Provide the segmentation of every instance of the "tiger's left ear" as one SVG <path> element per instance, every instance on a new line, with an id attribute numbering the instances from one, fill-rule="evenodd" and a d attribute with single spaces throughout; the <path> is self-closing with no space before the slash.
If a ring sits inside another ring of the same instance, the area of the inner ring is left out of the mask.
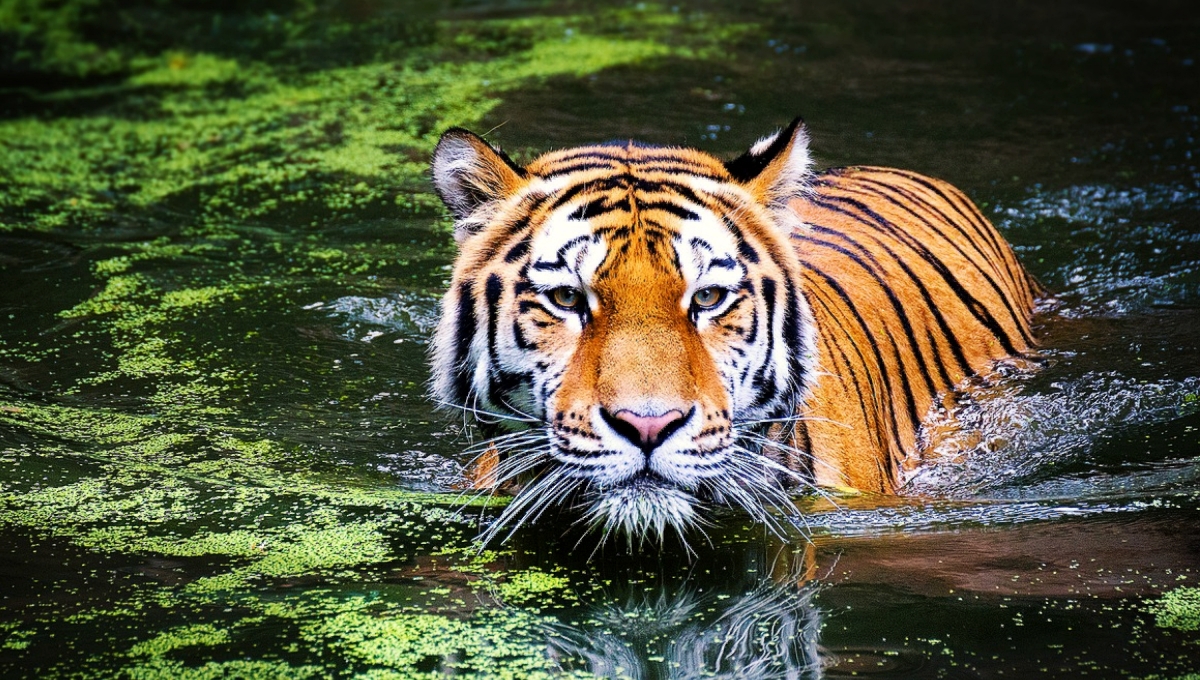
<path id="1" fill-rule="evenodd" d="M 518 190 L 523 183 L 526 175 L 525 170 L 501 151 L 494 148 L 476 134 L 461 128 L 451 128 L 442 135 L 435 149 L 432 161 L 433 183 L 439 196 L 455 218 L 455 239 L 460 242 L 485 225 L 489 214 L 488 207 L 492 207 Z"/>
<path id="2" fill-rule="evenodd" d="M 802 118 L 796 117 L 787 128 L 759 140 L 746 153 L 724 164 L 731 176 L 762 203 L 771 208 L 785 208 L 789 200 L 806 192 L 811 174 L 812 161 L 808 149 L 808 137 Z"/>

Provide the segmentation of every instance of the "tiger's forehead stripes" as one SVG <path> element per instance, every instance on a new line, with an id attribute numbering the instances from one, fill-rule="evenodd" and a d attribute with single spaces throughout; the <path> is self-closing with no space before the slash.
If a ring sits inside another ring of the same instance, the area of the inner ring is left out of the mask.
<path id="1" fill-rule="evenodd" d="M 722 163 L 708 154 L 691 149 L 647 146 L 630 141 L 581 147 L 546 153 L 524 168 L 530 175 L 548 178 L 586 170 L 603 169 L 615 171 L 637 167 L 643 174 L 653 172 L 671 175 L 688 174 L 724 181 L 732 179 Z"/>
<path id="2" fill-rule="evenodd" d="M 739 257 L 757 261 L 757 251 L 738 230 L 732 237 L 727 227 L 728 217 L 715 215 L 711 208 L 722 209 L 723 205 L 711 205 L 685 185 L 642 176 L 645 166 L 626 163 L 617 169 L 618 175 L 593 180 L 595 169 L 577 172 L 581 179 L 548 202 L 542 225 L 508 250 L 524 256 L 533 240 L 530 269 L 533 273 L 568 269 L 572 261 L 585 289 L 594 277 L 603 278 L 612 274 L 611 264 L 583 269 L 582 260 L 598 251 L 612 250 L 617 256 L 625 256 L 634 245 L 649 256 L 647 265 L 683 277 L 689 295 L 703 275 L 708 284 L 735 288 L 747 270 L 736 262 Z M 550 285 L 545 277 L 537 274 L 539 289 Z M 565 280 L 555 278 L 556 284 L 567 285 Z M 655 166 L 650 174 L 661 171 Z M 686 298 L 679 303 L 686 307 Z"/>

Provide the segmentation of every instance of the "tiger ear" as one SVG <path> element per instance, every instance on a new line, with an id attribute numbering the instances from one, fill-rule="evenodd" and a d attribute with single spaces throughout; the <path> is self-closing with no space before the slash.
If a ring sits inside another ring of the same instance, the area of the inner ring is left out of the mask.
<path id="1" fill-rule="evenodd" d="M 435 149 L 431 165 L 434 186 L 439 196 L 456 220 L 455 237 L 460 242 L 486 223 L 486 212 L 480 209 L 494 204 L 515 192 L 523 182 L 526 171 L 501 151 L 494 148 L 476 134 L 461 128 L 451 128 L 442 135 Z"/>
<path id="2" fill-rule="evenodd" d="M 762 138 L 741 156 L 725 163 L 726 169 L 734 179 L 760 201 L 770 207 L 785 207 L 788 201 L 806 191 L 811 173 L 812 160 L 808 148 L 808 135 L 801 118 L 796 117 L 787 128 Z"/>

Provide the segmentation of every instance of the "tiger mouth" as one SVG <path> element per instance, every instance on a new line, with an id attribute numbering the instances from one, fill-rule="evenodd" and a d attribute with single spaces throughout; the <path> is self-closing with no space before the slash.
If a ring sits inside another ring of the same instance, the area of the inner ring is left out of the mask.
<path id="1" fill-rule="evenodd" d="M 642 494 L 648 496 L 653 496 L 659 493 L 663 489 L 677 490 L 699 500 L 695 489 L 671 480 L 663 476 L 651 468 L 647 467 L 624 480 L 614 484 L 594 488 L 593 493 L 599 495 L 612 493 L 627 494 Z"/>
<path id="2" fill-rule="evenodd" d="M 585 517 L 590 524 L 605 534 L 622 533 L 632 541 L 634 537 L 656 536 L 661 539 L 669 529 L 681 534 L 698 522 L 697 510 L 700 500 L 693 494 L 647 469 L 625 482 L 587 494 Z"/>

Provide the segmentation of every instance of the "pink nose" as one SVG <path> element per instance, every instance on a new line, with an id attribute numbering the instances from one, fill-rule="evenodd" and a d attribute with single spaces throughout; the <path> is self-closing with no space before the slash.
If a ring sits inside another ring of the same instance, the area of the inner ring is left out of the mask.
<path id="1" fill-rule="evenodd" d="M 686 420 L 684 413 L 678 410 L 672 410 L 659 415 L 644 415 L 622 409 L 609 416 L 607 411 L 602 411 L 603 416 L 616 431 L 643 449 L 651 449 L 659 444 Z"/>

